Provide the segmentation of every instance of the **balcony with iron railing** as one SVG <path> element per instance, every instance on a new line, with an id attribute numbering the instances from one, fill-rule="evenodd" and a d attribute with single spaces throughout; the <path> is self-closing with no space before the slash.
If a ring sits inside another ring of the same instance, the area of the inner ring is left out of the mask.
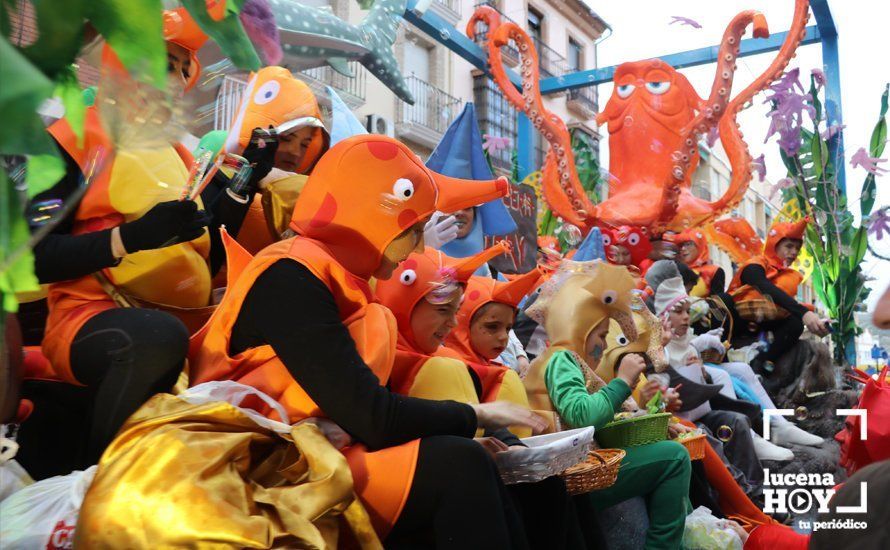
<path id="1" fill-rule="evenodd" d="M 540 40 L 534 40 L 539 60 L 539 66 L 541 78 L 560 76 L 565 75 L 568 71 L 568 63 L 565 57 L 555 51 Z"/>
<path id="2" fill-rule="evenodd" d="M 405 79 L 408 88 L 416 100 L 413 106 L 397 99 L 397 109 L 396 132 L 399 138 L 407 139 L 429 148 L 434 148 L 438 143 L 448 127 L 460 111 L 462 104 L 462 100 L 449 94 L 442 90 L 411 74 Z"/>
<path id="3" fill-rule="evenodd" d="M 593 85 L 581 88 L 573 89 L 566 91 L 567 103 L 567 107 L 581 116 L 581 118 L 586 119 L 593 117 L 598 111 L 598 103 L 597 90 Z"/>
<path id="4" fill-rule="evenodd" d="M 351 109 L 355 109 L 365 103 L 366 79 L 367 71 L 357 62 L 350 62 L 349 66 L 353 73 L 354 77 L 348 77 L 335 71 L 330 66 L 325 66 L 308 69 L 294 73 L 296 77 L 306 82 L 320 103 L 325 107 L 329 102 L 326 86 L 331 86 Z M 214 130 L 228 129 L 236 113 L 247 83 L 247 77 L 243 75 L 226 75 L 223 79 L 216 97 L 214 105 Z"/>
<path id="5" fill-rule="evenodd" d="M 511 40 L 507 45 L 501 48 L 502 57 L 507 65 L 514 67 L 519 64 L 519 51 L 514 41 Z M 488 28 L 487 24 L 482 21 L 477 21 L 475 28 L 475 42 L 487 55 Z M 500 15 L 502 22 L 507 21 L 512 22 L 518 25 L 518 23 L 500 11 L 494 3 L 490 1 L 481 1 L 476 3 L 474 9 L 482 6 L 486 6 L 492 8 Z"/>
<path id="6" fill-rule="evenodd" d="M 444 19 L 445 21 L 454 26 L 461 20 L 461 0 L 433 0 L 429 9 Z"/>

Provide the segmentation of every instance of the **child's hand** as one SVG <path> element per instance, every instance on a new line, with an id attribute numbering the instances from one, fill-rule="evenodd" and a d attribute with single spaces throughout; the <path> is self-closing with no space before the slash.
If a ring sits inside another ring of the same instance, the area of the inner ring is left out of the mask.
<path id="1" fill-rule="evenodd" d="M 661 388 L 660 383 L 656 380 L 649 379 L 640 389 L 640 401 L 643 403 L 648 403 L 655 395 Z"/>
<path id="2" fill-rule="evenodd" d="M 746 542 L 748 538 L 749 534 L 741 525 L 736 522 L 732 520 L 724 520 L 724 528 L 730 529 L 739 535 L 743 546 Z"/>
<path id="3" fill-rule="evenodd" d="M 662 346 L 666 346 L 672 339 L 673 335 L 671 324 L 667 315 L 662 318 Z"/>
<path id="4" fill-rule="evenodd" d="M 671 412 L 675 412 L 679 411 L 682 406 L 682 401 L 680 398 L 678 390 L 677 392 L 678 384 L 677 388 L 668 388 L 664 393 L 664 398 L 666 407 L 666 411 Z"/>
<path id="5" fill-rule="evenodd" d="M 680 434 L 687 433 L 693 431 L 693 429 L 681 423 L 670 423 L 668 427 L 669 439 L 676 439 Z"/>
<path id="6" fill-rule="evenodd" d="M 646 369 L 646 364 L 643 358 L 636 353 L 625 355 L 618 368 L 617 377 L 625 381 L 631 389 L 635 387 L 641 373 Z"/>
<path id="7" fill-rule="evenodd" d="M 298 424 L 307 423 L 316 425 L 322 433 L 335 448 L 339 450 L 354 443 L 351 435 L 346 432 L 338 425 L 329 419 L 318 417 L 312 417 L 299 422 Z"/>

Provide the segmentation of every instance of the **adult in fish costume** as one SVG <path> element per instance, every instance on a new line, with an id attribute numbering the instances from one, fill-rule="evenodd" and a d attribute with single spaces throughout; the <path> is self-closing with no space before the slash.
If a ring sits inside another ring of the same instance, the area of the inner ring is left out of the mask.
<path id="1" fill-rule="evenodd" d="M 98 92 L 96 105 L 86 109 L 83 137 L 78 137 L 67 119 L 59 120 L 48 129 L 67 162 L 67 175 L 56 185 L 34 198 L 28 209 L 33 230 L 37 230 L 53 216 L 42 215 L 47 207 L 58 207 L 81 189 L 85 176 L 92 181 L 73 211 L 35 246 L 35 268 L 41 283 L 48 283 L 48 315 L 42 349 L 49 363 L 39 377 L 89 387 L 91 406 L 88 441 L 80 466 L 93 465 L 125 419 L 153 394 L 169 390 L 182 370 L 189 334 L 181 319 L 157 308 L 182 313 L 208 307 L 211 299 L 211 234 L 218 225 L 236 222 L 243 212 L 227 193 L 190 200 L 180 200 L 189 180 L 192 154 L 158 130 L 172 124 L 170 103 L 158 98 L 163 93 L 133 81 L 107 44 L 103 52 L 103 80 Z M 168 94 L 174 98 L 195 84 L 200 73 L 195 52 L 208 40 L 184 8 L 164 12 L 164 32 L 168 53 Z M 58 454 L 43 447 L 51 443 L 52 419 L 42 420 L 39 406 L 26 430 L 34 434 L 33 452 L 49 462 Z"/>
<path id="2" fill-rule="evenodd" d="M 251 205 L 240 229 L 226 227 L 252 255 L 278 239 L 287 227 L 299 192 L 305 184 L 306 176 L 329 146 L 330 138 L 324 126 L 317 100 L 307 84 L 293 76 L 289 70 L 282 67 L 273 66 L 260 69 L 250 77 L 225 144 L 226 152 L 247 155 L 252 151 L 251 142 L 257 138 L 252 135 L 256 128 L 269 129 L 276 148 L 273 162 L 251 178 L 238 192 L 244 203 Z"/>
<path id="3" fill-rule="evenodd" d="M 772 371 L 772 365 L 798 341 L 804 327 L 820 338 L 828 334 L 828 324 L 812 311 L 812 307 L 799 303 L 795 297 L 803 277 L 799 271 L 792 266 L 800 252 L 806 227 L 809 222 L 807 218 L 793 222 L 775 222 L 769 229 L 765 243 L 761 242 L 747 222 L 739 218 L 730 218 L 713 224 L 711 233 L 715 243 L 726 251 L 739 266 L 729 286 L 728 292 L 733 298 L 737 310 L 742 311 L 746 305 L 770 303 L 775 306 L 763 310 L 763 314 L 756 314 L 760 318 L 748 319 L 736 325 L 753 333 L 772 332 L 773 339 L 768 348 L 750 363 L 756 371 Z"/>
<path id="4" fill-rule="evenodd" d="M 387 280 L 403 260 L 422 246 L 423 226 L 435 210 L 450 212 L 505 195 L 507 181 L 461 181 L 432 172 L 405 145 L 383 135 L 362 135 L 340 141 L 323 156 L 311 174 L 297 202 L 290 226 L 298 235 L 265 248 L 245 266 L 212 317 L 191 371 L 191 383 L 230 379 L 255 387 L 282 403 L 292 423 L 310 417 L 328 417 L 353 437 L 355 443 L 343 450 L 352 471 L 355 488 L 381 537 L 390 535 L 390 543 L 412 537 L 443 547 L 504 547 L 522 542 L 522 525 L 514 525 L 510 507 L 502 501 L 500 480 L 484 449 L 470 439 L 479 427 L 495 429 L 516 423 L 542 428 L 540 418 L 514 405 L 502 403 L 476 405 L 418 399 L 392 394 L 386 387 L 395 359 L 397 332 L 392 312 L 375 301 L 369 279 Z M 265 414 L 273 414 L 267 405 L 244 402 Z"/>

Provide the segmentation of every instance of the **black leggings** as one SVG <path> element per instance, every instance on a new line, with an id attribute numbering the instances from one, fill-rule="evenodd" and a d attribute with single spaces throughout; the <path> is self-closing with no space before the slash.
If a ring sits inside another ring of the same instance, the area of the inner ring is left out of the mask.
<path id="1" fill-rule="evenodd" d="M 188 332 L 180 320 L 165 312 L 139 308 L 115 308 L 98 314 L 89 320 L 78 332 L 71 347 L 70 360 L 72 371 L 77 380 L 90 388 L 93 400 L 89 422 L 90 429 L 85 457 L 89 464 L 97 462 L 105 448 L 112 440 L 126 419 L 155 394 L 170 391 L 183 367 L 188 347 Z"/>
<path id="2" fill-rule="evenodd" d="M 523 527 L 494 463 L 482 446 L 471 439 L 454 436 L 434 436 L 421 440 L 414 480 L 403 511 L 384 543 L 387 548 L 487 549 L 528 548 Z"/>

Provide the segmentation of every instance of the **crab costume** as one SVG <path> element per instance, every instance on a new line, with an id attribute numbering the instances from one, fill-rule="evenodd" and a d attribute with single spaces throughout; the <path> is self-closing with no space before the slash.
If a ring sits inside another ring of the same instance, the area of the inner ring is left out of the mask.
<path id="1" fill-rule="evenodd" d="M 687 265 L 699 275 L 700 279 L 690 293 L 691 296 L 700 297 L 705 297 L 711 293 L 711 285 L 716 274 L 721 268 L 711 262 L 707 238 L 704 231 L 700 229 L 692 229 L 673 235 L 672 241 L 679 246 L 682 247 L 684 243 L 690 242 L 694 244 L 698 251 L 698 256 Z"/>
<path id="2" fill-rule="evenodd" d="M 606 253 L 607 261 L 615 264 L 613 246 L 621 246 L 627 248 L 630 254 L 630 264 L 638 268 L 644 273 L 646 268 L 650 265 L 649 255 L 652 251 L 652 244 L 644 227 L 620 226 L 619 227 L 601 230 L 603 243 Z"/>
<path id="3" fill-rule="evenodd" d="M 252 255 L 279 239 L 289 223 L 295 202 L 306 181 L 306 176 L 312 169 L 329 145 L 329 137 L 324 128 L 321 112 L 316 98 L 306 83 L 293 76 L 290 71 L 282 67 L 273 66 L 264 68 L 251 75 L 225 144 L 225 151 L 232 153 L 240 153 L 248 146 L 254 128 L 277 128 L 280 133 L 304 127 L 313 127 L 311 141 L 305 151 L 302 160 L 293 173 L 275 170 L 265 179 L 263 192 L 255 196 L 238 235 L 238 240 Z"/>
<path id="4" fill-rule="evenodd" d="M 212 317 L 193 365 L 191 383 L 231 379 L 257 388 L 283 404 L 291 422 L 325 415 L 269 344 L 251 347 L 233 356 L 229 353 L 233 327 L 251 288 L 265 271 L 280 260 L 291 260 L 306 269 L 330 291 L 344 327 L 348 329 L 358 353 L 383 386 L 390 378 L 396 353 L 397 331 L 394 313 L 376 301 L 369 281 L 386 257 L 387 249 L 408 239 L 410 229 L 437 211 L 451 212 L 504 196 L 508 189 L 506 180 L 468 181 L 445 177 L 426 168 L 412 151 L 394 139 L 379 135 L 363 135 L 342 140 L 323 156 L 309 178 L 294 209 L 290 227 L 299 235 L 267 247 L 246 265 Z M 420 441 L 416 440 L 372 452 L 360 443 L 343 449 L 352 470 L 356 492 L 365 504 L 379 533 L 385 534 L 398 518 L 410 489 Z M 265 415 L 273 414 L 267 406 L 259 409 Z"/>
<path id="5" fill-rule="evenodd" d="M 98 106 L 90 106 L 85 111 L 83 136 L 79 139 L 67 119 L 61 119 L 49 127 L 48 132 L 75 162 L 85 175 L 94 171 L 90 185 L 75 211 L 72 235 L 76 235 L 105 230 L 139 218 L 158 203 L 178 199 L 186 184 L 193 159 L 190 152 L 178 143 L 147 148 L 121 147 L 113 142 L 101 119 Z M 159 249 L 142 251 L 124 256 L 118 265 L 102 270 L 101 276 L 120 293 L 139 302 L 180 311 L 207 307 L 210 299 L 211 280 L 208 262 L 210 239 L 206 231 L 196 239 Z M 69 353 L 75 337 L 86 322 L 101 312 L 119 307 L 97 277 L 85 276 L 80 278 L 50 284 L 48 291 L 49 314 L 42 346 L 54 372 L 53 377 L 69 383 L 79 384 L 71 369 Z M 207 38 L 183 8 L 163 12 L 165 39 L 190 51 L 195 62 L 194 52 L 206 42 Z M 106 45 L 102 56 L 104 68 L 124 78 L 129 78 L 115 54 Z M 194 86 L 199 72 L 193 70 L 186 87 Z M 201 208 L 200 197 L 195 200 Z"/>

